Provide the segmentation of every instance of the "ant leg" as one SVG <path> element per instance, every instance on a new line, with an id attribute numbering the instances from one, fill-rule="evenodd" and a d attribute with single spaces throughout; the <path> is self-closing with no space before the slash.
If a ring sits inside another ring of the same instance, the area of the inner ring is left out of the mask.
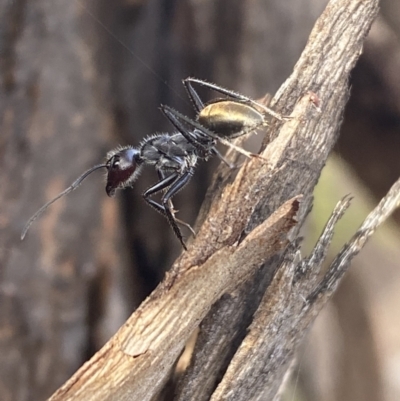
<path id="1" fill-rule="evenodd" d="M 192 176 L 194 172 L 193 168 L 189 168 L 187 171 L 180 176 L 176 180 L 162 197 L 162 204 L 165 210 L 166 215 L 169 222 L 175 234 L 180 241 L 184 249 L 187 250 L 186 244 L 184 243 L 182 235 L 180 230 L 177 224 L 176 225 L 176 220 L 173 214 L 170 209 L 169 200 L 187 184 Z"/>
<path id="2" fill-rule="evenodd" d="M 185 116 L 176 110 L 168 106 L 164 105 L 160 107 L 163 112 L 172 123 L 180 132 L 183 136 L 195 146 L 203 150 L 207 150 L 206 146 L 202 145 L 194 134 L 186 129 L 186 128 L 182 123 L 182 121 L 189 125 L 192 129 L 198 131 L 198 134 L 202 134 L 206 137 L 211 138 L 218 141 L 227 146 L 233 148 L 233 149 L 249 158 L 255 157 L 262 158 L 258 155 L 247 151 L 242 148 L 235 145 L 224 138 L 222 138 L 213 132 L 207 129 L 199 123 Z"/>
<path id="3" fill-rule="evenodd" d="M 196 237 L 196 233 L 189 223 L 184 222 L 183 220 L 179 219 L 174 216 L 176 222 L 181 225 L 185 227 L 191 232 L 194 237 Z"/>
<path id="4" fill-rule="evenodd" d="M 204 107 L 204 102 L 203 102 L 191 83 L 191 78 L 187 78 L 182 81 L 185 88 L 189 97 L 192 102 L 197 113 L 201 113 L 200 112 Z"/>
<path id="5" fill-rule="evenodd" d="M 201 86 L 214 90 L 222 94 L 230 97 L 237 100 L 250 103 L 256 106 L 260 107 L 268 114 L 281 121 L 285 118 L 278 113 L 266 106 L 248 97 L 231 90 L 227 89 L 215 84 L 211 83 L 198 79 L 189 77 L 184 81 L 186 81 L 185 86 L 190 86 L 192 87 L 191 83 L 196 83 Z M 191 91 L 194 91 L 193 87 Z"/>
<path id="6" fill-rule="evenodd" d="M 172 183 L 179 177 L 179 173 L 174 173 L 165 178 L 162 179 L 157 183 L 148 189 L 143 193 L 143 197 L 146 202 L 157 211 L 162 214 L 165 218 L 167 218 L 164 207 L 155 201 L 151 199 L 150 200 L 150 196 L 156 193 L 166 189 L 171 186 Z"/>
<path id="7" fill-rule="evenodd" d="M 171 199 L 169 202 L 170 206 L 174 212 L 174 217 L 177 223 L 185 227 L 192 233 L 194 237 L 196 237 L 196 233 L 189 223 L 187 223 L 180 219 L 175 217 L 175 210 Z M 158 211 L 166 217 L 165 212 L 165 210 L 162 205 L 152 200 L 152 206 Z M 163 171 L 161 169 L 157 168 L 156 170 L 160 181 L 164 180 L 165 179 L 165 175 Z"/>
<path id="8" fill-rule="evenodd" d="M 171 197 L 169 197 L 166 204 L 161 205 L 155 201 L 150 198 L 150 196 L 158 192 L 168 188 L 172 188 L 182 177 L 182 175 L 178 173 L 173 173 L 159 182 L 154 185 L 146 191 L 143 195 L 144 200 L 154 209 L 163 215 L 168 221 L 172 227 L 175 234 L 181 243 L 185 250 L 187 250 L 186 245 L 184 244 L 182 235 L 179 228 L 176 223 L 178 223 L 177 218 L 176 220 L 170 207 L 168 201 Z M 168 194 L 169 190 L 163 197 L 162 200 Z M 182 184 L 178 190 L 184 186 Z M 186 225 L 186 223 L 183 224 Z"/>
<path id="9" fill-rule="evenodd" d="M 236 169 L 237 167 L 236 165 L 231 163 L 218 151 L 216 147 L 214 147 L 211 149 L 212 153 L 213 153 L 223 162 L 231 169 Z"/>
<path id="10" fill-rule="evenodd" d="M 169 221 L 165 211 L 164 207 L 155 201 L 149 198 L 144 200 L 154 209 L 164 216 Z M 176 222 L 177 223 L 185 227 L 192 233 L 194 237 L 196 237 L 196 233 L 192 227 L 187 223 L 177 218 L 173 215 Z M 172 207 L 173 209 L 173 204 Z"/>
<path id="11" fill-rule="evenodd" d="M 148 189 L 144 192 L 143 196 L 147 201 L 147 198 L 156 193 L 168 188 L 169 187 L 180 177 L 180 173 L 173 173 L 160 181 Z"/>
<path id="12" fill-rule="evenodd" d="M 240 153 L 249 158 L 253 158 L 253 157 L 262 159 L 263 157 L 257 154 L 250 152 L 249 152 L 244 149 L 240 147 L 235 145 L 227 140 L 223 138 L 219 138 L 219 141 L 226 146 L 230 147 L 239 153 Z"/>
<path id="13" fill-rule="evenodd" d="M 208 147 L 200 142 L 201 137 L 200 134 L 204 134 L 203 138 L 208 138 L 210 135 L 206 132 L 204 127 L 193 120 L 187 117 L 182 115 L 177 111 L 170 107 L 166 105 L 161 105 L 160 109 L 165 116 L 171 123 L 190 143 L 201 151 L 207 152 Z M 181 120 L 183 120 L 192 130 L 189 130 Z M 195 135 L 194 130 L 197 128 L 199 132 Z"/>

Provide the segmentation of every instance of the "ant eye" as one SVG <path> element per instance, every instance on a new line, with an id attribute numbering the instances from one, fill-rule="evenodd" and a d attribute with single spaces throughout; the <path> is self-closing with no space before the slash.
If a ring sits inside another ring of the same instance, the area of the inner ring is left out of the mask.
<path id="1" fill-rule="evenodd" d="M 118 155 L 113 156 L 109 161 L 108 164 L 110 168 L 114 168 L 119 167 L 120 163 L 120 156 Z"/>

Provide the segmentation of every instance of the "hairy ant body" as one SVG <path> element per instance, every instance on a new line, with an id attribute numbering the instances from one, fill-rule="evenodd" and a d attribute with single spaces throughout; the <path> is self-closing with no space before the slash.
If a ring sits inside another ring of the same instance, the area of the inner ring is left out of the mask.
<path id="1" fill-rule="evenodd" d="M 32 223 L 55 201 L 76 189 L 89 174 L 96 170 L 103 168 L 107 168 L 107 177 L 106 190 L 108 196 L 114 196 L 116 190 L 131 187 L 139 175 L 144 165 L 154 166 L 160 180 L 144 192 L 143 196 L 145 201 L 152 207 L 166 217 L 177 237 L 185 250 L 187 249 L 178 224 L 185 224 L 175 217 L 172 202 L 173 196 L 185 186 L 193 175 L 198 161 L 206 160 L 214 154 L 226 162 L 216 147 L 218 141 L 249 157 L 255 155 L 232 144 L 228 141 L 267 124 L 266 115 L 282 120 L 280 115 L 247 97 L 214 84 L 193 78 L 187 78 L 183 83 L 196 111 L 196 120 L 190 119 L 168 106 L 161 106 L 161 110 L 177 130 L 177 132 L 152 135 L 144 139 L 138 147 L 128 146 L 118 148 L 108 153 L 106 163 L 95 166 L 85 172 L 69 187 L 39 209 L 28 221 L 22 233 L 22 240 Z M 224 97 L 204 104 L 194 87 L 193 83 L 221 93 Z M 160 204 L 153 200 L 150 196 L 163 191 Z"/>

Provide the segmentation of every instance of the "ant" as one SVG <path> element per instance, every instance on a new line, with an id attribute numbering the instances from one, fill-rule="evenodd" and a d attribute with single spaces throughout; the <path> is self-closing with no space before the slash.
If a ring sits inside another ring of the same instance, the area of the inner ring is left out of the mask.
<path id="1" fill-rule="evenodd" d="M 198 160 L 208 160 L 211 156 L 216 155 L 227 164 L 232 167 L 217 150 L 216 145 L 220 142 L 231 147 L 248 157 L 258 156 L 232 144 L 229 140 L 236 138 L 268 124 L 265 117 L 269 115 L 281 121 L 283 116 L 247 97 L 214 84 L 193 78 L 186 78 L 183 83 L 196 111 L 195 119 L 189 118 L 168 106 L 161 106 L 161 110 L 178 132 L 151 135 L 146 138 L 136 147 L 130 146 L 120 147 L 111 151 L 107 155 L 105 163 L 94 166 L 85 172 L 66 189 L 44 205 L 29 219 L 22 232 L 21 239 L 23 239 L 31 225 L 52 203 L 76 189 L 88 175 L 99 169 L 107 168 L 106 194 L 111 197 L 115 195 L 116 190 L 132 186 L 145 164 L 154 166 L 158 175 L 159 181 L 144 192 L 143 197 L 146 202 L 168 220 L 176 236 L 186 251 L 187 249 L 178 224 L 185 225 L 193 232 L 190 226 L 175 217 L 172 202 L 172 197 L 185 186 L 194 174 Z M 203 102 L 192 84 L 197 84 L 220 93 L 226 97 L 213 100 L 207 103 Z M 150 196 L 163 191 L 160 204 L 153 200 Z"/>

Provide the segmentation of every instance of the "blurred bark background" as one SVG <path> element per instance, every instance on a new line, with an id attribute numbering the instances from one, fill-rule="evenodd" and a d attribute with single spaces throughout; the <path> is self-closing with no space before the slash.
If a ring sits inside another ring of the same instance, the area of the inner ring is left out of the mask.
<path id="1" fill-rule="evenodd" d="M 314 23 L 326 4 L 325 0 L 216 1 L 130 0 L 17 1 L 0 0 L 0 114 L 1 118 L 0 147 L 0 400 L 44 400 L 110 337 L 158 282 L 181 248 L 165 220 L 143 203 L 141 194 L 156 178 L 152 171 L 145 172 L 134 188 L 118 195 L 117 199 L 107 199 L 101 174 L 91 176 L 79 190 L 52 206 L 31 230 L 23 243 L 18 239 L 25 221 L 45 202 L 71 183 L 81 172 L 103 159 L 106 151 L 119 144 L 138 144 L 145 135 L 171 129 L 158 110 L 160 103 L 168 104 L 189 115 L 192 111 L 180 80 L 188 76 L 206 79 L 256 98 L 275 91 L 290 73 L 305 44 Z M 286 394 L 288 400 L 398 400 L 400 396 L 400 323 L 398 311 L 400 281 L 398 215 L 390 228 L 368 245 L 328 309 L 321 315 L 298 357 L 298 364 Z M 400 3 L 395 0 L 381 1 L 382 14 L 373 26 L 360 61 L 352 75 L 352 91 L 335 157 L 329 165 L 318 189 L 307 235 L 318 234 L 328 212 L 343 193 L 352 192 L 361 201 L 349 223 L 355 226 L 400 174 L 400 86 L 397 79 L 400 68 Z M 182 220 L 194 222 L 216 161 L 203 164 L 190 184 L 176 199 Z"/>

